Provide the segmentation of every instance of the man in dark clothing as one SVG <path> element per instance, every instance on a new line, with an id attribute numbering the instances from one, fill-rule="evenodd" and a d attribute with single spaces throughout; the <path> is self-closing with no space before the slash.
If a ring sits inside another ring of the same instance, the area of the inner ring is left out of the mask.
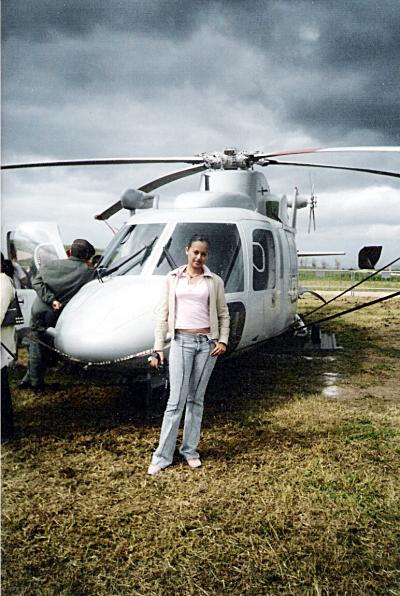
<path id="1" fill-rule="evenodd" d="M 19 389 L 29 388 L 40 392 L 44 387 L 44 377 L 46 366 L 45 348 L 35 341 L 35 335 L 38 340 L 49 342 L 42 332 L 49 327 L 55 326 L 62 309 L 79 290 L 84 285 L 95 278 L 96 272 L 86 264 L 94 254 L 96 249 L 87 241 L 82 239 L 75 239 L 71 246 L 69 258 L 55 260 L 43 265 L 33 281 L 32 286 L 38 294 L 32 306 L 31 319 L 31 329 L 34 336 L 29 345 L 28 366 L 27 373 L 19 385 Z"/>

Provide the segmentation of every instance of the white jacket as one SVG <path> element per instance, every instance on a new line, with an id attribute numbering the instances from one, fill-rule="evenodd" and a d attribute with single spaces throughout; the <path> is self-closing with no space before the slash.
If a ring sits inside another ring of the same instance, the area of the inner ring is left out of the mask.
<path id="1" fill-rule="evenodd" d="M 180 276 L 185 272 L 186 264 L 170 272 L 165 278 L 158 313 L 158 318 L 155 330 L 155 338 L 154 351 L 161 351 L 164 349 L 167 331 L 173 340 L 175 333 L 175 314 L 176 288 Z M 225 297 L 223 280 L 204 266 L 204 277 L 207 283 L 209 291 L 210 336 L 215 339 L 227 345 L 229 337 L 230 316 Z"/>
<path id="2" fill-rule="evenodd" d="M 12 282 L 9 276 L 4 273 L 0 273 L 1 307 L 0 314 L 1 322 L 2 322 L 10 304 L 14 298 L 15 294 L 15 290 Z M 11 325 L 5 327 L 1 326 L 1 341 L 12 354 L 16 354 L 16 341 L 15 326 Z M 9 364 L 13 359 L 9 352 L 1 346 L 1 368 Z"/>

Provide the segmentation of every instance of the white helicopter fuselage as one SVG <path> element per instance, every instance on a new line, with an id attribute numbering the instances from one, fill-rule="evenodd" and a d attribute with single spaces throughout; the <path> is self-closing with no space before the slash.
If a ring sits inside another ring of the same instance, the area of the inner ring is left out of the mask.
<path id="1" fill-rule="evenodd" d="M 83 362 L 110 364 L 122 362 L 134 367 L 143 366 L 152 348 L 159 299 L 164 276 L 171 270 L 187 261 L 184 250 L 192 234 L 201 234 L 210 240 L 208 267 L 224 279 L 226 295 L 231 317 L 230 353 L 241 351 L 282 333 L 295 321 L 298 293 L 297 268 L 297 254 L 294 240 L 295 230 L 288 222 L 286 198 L 278 199 L 271 195 L 265 177 L 260 172 L 240 171 L 218 171 L 202 175 L 201 191 L 186 193 L 178 196 L 172 208 L 141 210 L 132 215 L 106 250 L 100 265 L 99 274 L 104 276 L 84 286 L 64 309 L 53 332 L 56 349 Z M 268 202 L 275 205 L 275 217 L 266 216 Z"/>
<path id="2" fill-rule="evenodd" d="M 228 147 L 225 151 L 184 156 L 140 157 L 70 160 L 8 164 L 0 166 L 5 170 L 41 167 L 180 163 L 189 166 L 148 181 L 138 189 L 128 189 L 119 200 L 95 217 L 99 220 L 106 220 L 124 207 L 133 214 L 106 249 L 98 268 L 98 279 L 83 287 L 64 308 L 55 328 L 47 331 L 54 337 L 55 347 L 66 355 L 86 363 L 109 364 L 129 363 L 131 367 L 142 366 L 151 350 L 163 277 L 172 269 L 185 262 L 185 248 L 193 234 L 200 234 L 210 240 L 209 268 L 223 278 L 231 317 L 229 352 L 235 353 L 258 344 L 282 333 L 298 319 L 296 308 L 299 293 L 297 263 L 297 256 L 344 254 L 335 252 L 323 253 L 297 253 L 295 239 L 297 209 L 307 206 L 307 201 L 300 198 L 296 187 L 292 202 L 272 195 L 264 175 L 253 167 L 288 166 L 315 167 L 369 173 L 398 179 L 400 175 L 397 171 L 342 165 L 285 161 L 291 155 L 354 152 L 400 152 L 400 147 L 337 147 L 278 152 L 243 151 Z M 53 242 L 37 243 L 29 247 L 24 233 L 21 237 L 7 237 L 7 253 L 12 260 L 16 249 L 25 265 L 25 284 L 29 287 L 32 261 L 37 269 L 48 260 L 59 255 Z M 158 209 L 158 198 L 152 193 L 156 189 L 201 172 L 200 190 L 179 195 L 171 209 Z M 373 267 L 377 260 L 377 247 L 364 247 L 358 256 L 363 268 Z M 315 196 L 311 191 L 309 229 L 314 218 Z"/>

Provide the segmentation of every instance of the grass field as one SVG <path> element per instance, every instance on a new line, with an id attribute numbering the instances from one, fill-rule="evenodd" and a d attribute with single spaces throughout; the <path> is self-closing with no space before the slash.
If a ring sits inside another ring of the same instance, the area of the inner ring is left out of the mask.
<path id="1" fill-rule="evenodd" d="M 329 329 L 335 331 L 342 350 L 331 353 L 289 354 L 270 355 L 263 350 L 231 361 L 215 371 L 208 391 L 201 446 L 203 468 L 192 471 L 178 459 L 176 464 L 153 479 L 145 473 L 158 437 L 160 420 L 144 421 L 134 403 L 116 387 L 90 383 L 76 374 L 69 377 L 61 370 L 50 375 L 61 384 L 60 390 L 38 396 L 17 390 L 14 384 L 23 371 L 18 370 L 13 382 L 17 424 L 22 433 L 19 438 L 3 446 L 3 575 L 2 592 L 5 596 L 40 595 L 274 595 L 400 594 L 399 552 L 400 352 L 400 300 L 392 300 L 330 322 Z M 299 302 L 303 312 L 317 305 L 313 298 Z M 351 298 L 340 301 L 345 308 L 355 303 Z M 329 313 L 339 308 L 330 304 Z"/>

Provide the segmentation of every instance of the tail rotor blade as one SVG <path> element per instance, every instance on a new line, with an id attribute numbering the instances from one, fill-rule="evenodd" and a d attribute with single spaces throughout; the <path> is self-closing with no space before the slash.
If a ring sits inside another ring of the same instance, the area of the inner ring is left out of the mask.
<path id="1" fill-rule="evenodd" d="M 316 227 L 315 210 L 317 202 L 316 197 L 314 190 L 314 183 L 310 172 L 309 176 L 311 193 L 310 196 L 310 209 L 309 216 L 308 233 L 310 233 L 311 229 L 311 220 L 313 223 L 313 227 L 314 231 L 316 231 Z"/>

